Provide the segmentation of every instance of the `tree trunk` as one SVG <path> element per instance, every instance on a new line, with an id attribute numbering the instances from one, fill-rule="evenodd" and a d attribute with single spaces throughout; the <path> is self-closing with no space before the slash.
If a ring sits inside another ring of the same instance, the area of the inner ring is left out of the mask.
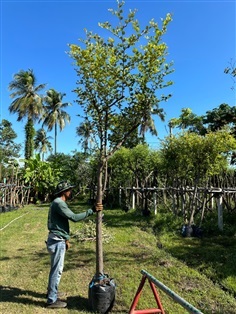
<path id="1" fill-rule="evenodd" d="M 32 156 L 33 158 L 34 148 L 34 137 L 35 133 L 33 121 L 32 119 L 28 119 L 28 120 L 25 126 L 25 159 L 29 160 Z"/>
<path id="2" fill-rule="evenodd" d="M 54 154 L 58 153 L 57 152 L 57 122 L 55 125 L 55 131 L 54 146 Z"/>
<path id="3" fill-rule="evenodd" d="M 102 210 L 96 213 L 97 217 L 96 224 L 96 276 L 98 279 L 100 275 L 103 274 L 103 252 L 102 233 Z M 103 171 L 103 165 L 101 161 L 100 166 L 98 171 L 97 184 L 97 192 L 96 203 L 98 204 L 102 204 L 103 194 L 103 187 L 102 183 Z"/>

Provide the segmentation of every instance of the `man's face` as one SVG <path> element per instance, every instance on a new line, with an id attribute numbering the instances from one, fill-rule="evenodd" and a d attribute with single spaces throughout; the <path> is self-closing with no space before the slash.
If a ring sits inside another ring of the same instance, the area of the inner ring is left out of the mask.
<path id="1" fill-rule="evenodd" d="M 68 200 L 71 198 L 72 194 L 72 190 L 71 189 L 66 191 L 65 192 L 64 194 L 67 201 Z"/>

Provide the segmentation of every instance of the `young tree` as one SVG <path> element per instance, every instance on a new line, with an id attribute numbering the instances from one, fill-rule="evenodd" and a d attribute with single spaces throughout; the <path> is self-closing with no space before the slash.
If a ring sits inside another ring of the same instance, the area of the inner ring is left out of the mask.
<path id="1" fill-rule="evenodd" d="M 63 97 L 67 94 L 60 93 L 54 90 L 55 89 L 51 89 L 46 92 L 47 95 L 44 97 L 45 107 L 44 105 L 45 112 L 43 118 L 43 126 L 45 125 L 47 126 L 49 131 L 50 131 L 54 128 L 55 133 L 54 142 L 54 152 L 56 155 L 57 151 L 57 127 L 59 126 L 61 132 L 63 130 L 66 124 L 66 122 L 70 123 L 70 115 L 64 110 L 62 110 L 71 104 L 69 103 L 63 103 L 62 101 Z"/>
<path id="2" fill-rule="evenodd" d="M 102 204 L 103 194 L 106 187 L 107 171 L 107 161 L 126 141 L 130 135 L 153 116 L 162 116 L 163 111 L 159 106 L 160 102 L 168 99 L 170 95 L 158 94 L 163 88 L 171 85 L 172 81 L 166 81 L 167 76 L 172 72 L 171 63 L 166 63 L 167 45 L 162 39 L 172 18 L 169 13 L 162 21 L 161 27 L 153 19 L 142 30 L 139 21 L 135 18 L 136 10 L 130 10 L 126 16 L 124 10 L 124 1 L 117 1 L 117 10 L 109 9 L 117 20 L 118 25 L 114 26 L 108 22 L 98 24 L 107 34 L 104 38 L 90 31 L 85 30 L 86 38 L 80 40 L 80 45 L 70 44 L 70 56 L 75 60 L 78 79 L 76 91 L 78 98 L 77 102 L 84 112 L 84 116 L 88 118 L 96 135 L 96 142 L 99 153 L 97 175 L 97 189 L 96 206 L 97 210 L 96 243 L 96 275 L 99 279 L 99 274 L 103 274 L 103 255 L 101 226 L 102 222 Z M 120 141 L 113 143 L 109 141 L 113 131 L 120 135 Z"/>
<path id="3" fill-rule="evenodd" d="M 37 93 L 44 89 L 46 84 L 41 84 L 36 86 L 36 78 L 33 70 L 29 69 L 27 72 L 22 70 L 18 73 L 14 75 L 14 79 L 9 85 L 9 90 L 13 91 L 9 96 L 15 100 L 10 104 L 9 109 L 11 113 L 16 113 L 18 116 L 17 121 L 21 121 L 25 118 L 27 118 L 27 122 L 25 126 L 25 138 L 26 136 L 25 145 L 25 159 L 28 159 L 33 156 L 34 148 L 34 143 L 33 139 L 35 134 L 34 126 L 34 122 L 39 119 L 43 111 L 42 97 Z"/>
<path id="4" fill-rule="evenodd" d="M 236 147 L 236 141 L 232 135 L 226 130 L 223 129 L 216 132 L 207 133 L 205 136 L 201 136 L 195 133 L 184 132 L 176 136 L 168 137 L 162 141 L 161 153 L 162 163 L 162 169 L 170 180 L 166 183 L 173 187 L 176 182 L 180 187 L 183 183 L 194 187 L 195 192 L 199 184 L 206 184 L 208 178 L 214 175 L 219 174 L 224 170 L 228 168 L 229 162 L 229 158 Z M 193 222 L 194 215 L 196 208 L 192 208 L 189 219 L 190 226 Z M 194 197 L 197 194 L 194 192 Z"/>
<path id="5" fill-rule="evenodd" d="M 112 186 L 119 187 L 119 185 L 130 187 L 136 187 L 138 188 L 145 187 L 147 184 L 154 171 L 158 170 L 159 158 L 159 151 L 156 151 L 149 148 L 147 144 L 140 144 L 133 148 L 129 149 L 123 147 L 114 154 L 109 160 L 108 164 L 112 171 Z"/>

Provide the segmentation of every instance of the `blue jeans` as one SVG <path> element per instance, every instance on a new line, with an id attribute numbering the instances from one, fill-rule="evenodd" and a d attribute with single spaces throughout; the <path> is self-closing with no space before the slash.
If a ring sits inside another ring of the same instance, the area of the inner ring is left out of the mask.
<path id="1" fill-rule="evenodd" d="M 49 304 L 54 303 L 57 299 L 58 288 L 60 281 L 64 265 L 64 260 L 66 248 L 66 244 L 65 241 L 59 241 L 48 238 L 47 243 L 47 249 L 51 256 L 51 267 L 49 275 L 48 284 L 48 294 L 47 303 Z"/>

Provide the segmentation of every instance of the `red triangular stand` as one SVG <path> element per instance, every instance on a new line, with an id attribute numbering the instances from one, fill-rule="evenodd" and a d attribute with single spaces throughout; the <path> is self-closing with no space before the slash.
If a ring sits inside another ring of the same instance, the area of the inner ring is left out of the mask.
<path id="1" fill-rule="evenodd" d="M 148 279 L 149 283 L 155 298 L 157 304 L 157 308 L 148 309 L 140 310 L 135 310 L 135 308 L 141 295 L 142 289 L 144 285 L 147 278 L 144 274 L 143 276 L 139 286 L 133 301 L 129 311 L 129 314 L 151 314 L 158 313 L 165 314 L 163 307 L 161 303 L 160 298 L 156 290 L 156 288 L 154 284 Z"/>

